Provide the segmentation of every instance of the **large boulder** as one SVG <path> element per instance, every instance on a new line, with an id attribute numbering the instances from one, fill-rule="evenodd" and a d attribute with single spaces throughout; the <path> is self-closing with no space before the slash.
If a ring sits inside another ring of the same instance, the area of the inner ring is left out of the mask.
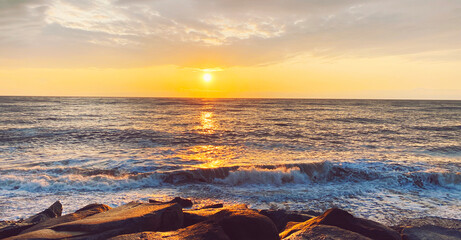
<path id="1" fill-rule="evenodd" d="M 19 221 L 5 222 L 0 228 L 0 238 L 5 238 L 17 235 L 24 231 L 41 222 L 61 216 L 62 212 L 62 205 L 58 200 L 48 208 L 43 211 L 24 220 Z"/>
<path id="2" fill-rule="evenodd" d="M 61 205 L 60 201 L 57 201 L 50 206 L 50 207 L 43 211 L 35 215 L 30 217 L 23 222 L 36 223 L 41 222 L 46 220 L 49 219 L 60 217 L 62 213 L 63 208 L 62 207 L 62 203 Z"/>
<path id="3" fill-rule="evenodd" d="M 181 208 L 177 203 L 167 204 L 139 203 L 132 202 L 125 205 L 81 219 L 56 225 L 51 227 L 19 235 L 11 239 L 32 239 L 36 238 L 47 239 L 70 238 L 77 239 L 104 239 L 123 234 L 147 231 L 169 231 L 179 229 L 183 224 L 183 217 Z"/>
<path id="4" fill-rule="evenodd" d="M 175 197 L 174 199 L 168 202 L 163 202 L 152 199 L 149 199 L 149 203 L 163 203 L 161 204 L 168 203 L 177 203 L 183 208 L 189 208 L 193 206 L 193 202 L 189 199 L 185 199 L 180 197 Z"/>
<path id="5" fill-rule="evenodd" d="M 162 239 L 169 240 L 167 239 L 174 240 L 230 240 L 223 230 L 220 226 L 209 222 L 205 222 L 197 224 L 171 232 L 144 232 L 131 234 L 121 235 L 110 239 L 113 240 L 150 240 L 155 240 Z"/>
<path id="6" fill-rule="evenodd" d="M 197 223 L 207 220 L 208 218 L 209 217 L 225 209 L 234 211 L 237 210 L 248 210 L 248 209 L 247 205 L 243 204 L 238 204 L 236 205 L 231 205 L 227 206 L 224 208 L 205 208 L 189 210 L 183 210 L 184 216 L 184 226 L 190 226 Z"/>
<path id="7" fill-rule="evenodd" d="M 326 225 L 320 225 L 322 224 L 311 227 L 312 226 L 307 226 L 286 238 L 283 240 L 371 240 L 371 239 L 360 234 L 347 230 L 338 227 Z"/>
<path id="8" fill-rule="evenodd" d="M 306 227 L 313 227 L 320 224 L 334 226 L 357 233 L 372 239 L 381 240 L 397 240 L 401 239 L 400 234 L 396 231 L 379 223 L 372 221 L 360 218 L 356 218 L 349 213 L 343 210 L 334 208 L 328 210 L 321 215 L 304 222 L 296 225 L 289 229 L 287 229 L 280 234 L 281 238 L 286 238 L 292 234 Z"/>
<path id="9" fill-rule="evenodd" d="M 258 213 L 257 211 L 249 209 L 238 208 L 234 209 L 224 209 L 209 217 L 209 220 L 220 226 L 231 240 L 275 240 L 279 239 L 277 228 L 273 222 L 267 217 Z"/>
<path id="10" fill-rule="evenodd" d="M 267 217 L 258 213 L 257 211 L 249 209 L 244 204 L 238 205 L 228 206 L 222 209 L 218 209 L 212 208 L 186 211 L 185 215 L 189 214 L 194 216 L 201 221 L 188 227 L 171 232 L 146 232 L 120 236 L 112 238 L 117 240 L 132 239 L 166 239 L 211 240 L 277 240 L 279 239 L 276 227 L 272 221 Z"/>
<path id="11" fill-rule="evenodd" d="M 21 232 L 21 234 L 47 228 L 61 224 L 78 220 L 91 216 L 95 214 L 107 211 L 111 209 L 112 208 L 104 204 L 90 204 L 78 210 L 74 213 L 69 214 L 56 218 L 46 220 L 35 225 Z"/>
<path id="12" fill-rule="evenodd" d="M 299 212 L 290 211 L 282 210 L 260 210 L 259 213 L 270 218 L 274 223 L 276 226 L 278 230 L 278 232 L 282 232 L 285 228 L 288 222 L 303 222 L 308 220 L 314 217 L 314 216 L 306 214 Z"/>

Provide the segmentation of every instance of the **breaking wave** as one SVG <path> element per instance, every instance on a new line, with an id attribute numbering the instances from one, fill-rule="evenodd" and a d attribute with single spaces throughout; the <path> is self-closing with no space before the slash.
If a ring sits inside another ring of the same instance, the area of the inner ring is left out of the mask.
<path id="1" fill-rule="evenodd" d="M 186 170 L 180 170 L 165 172 L 130 172 L 113 169 L 109 170 L 69 168 L 47 169 L 17 169 L 1 170 L 0 185 L 0 190 L 19 190 L 35 192 L 52 192 L 65 190 L 86 191 L 119 191 L 143 188 L 151 188 L 171 184 L 175 185 L 182 184 L 221 184 L 233 186 L 246 185 L 273 185 L 278 186 L 286 184 L 324 184 L 332 182 L 345 182 L 358 183 L 368 181 L 372 184 L 398 187 L 403 185 L 424 188 L 432 186 L 451 187 L 461 185 L 461 173 L 438 169 L 427 169 L 380 163 L 366 163 L 356 162 L 337 164 L 327 161 L 310 163 L 272 165 L 238 166 L 211 168 L 202 168 Z"/>

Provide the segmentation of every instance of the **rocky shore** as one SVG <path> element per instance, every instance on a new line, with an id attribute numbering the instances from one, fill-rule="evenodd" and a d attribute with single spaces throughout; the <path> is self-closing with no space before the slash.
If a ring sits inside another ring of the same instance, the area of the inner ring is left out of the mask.
<path id="1" fill-rule="evenodd" d="M 461 220 L 430 217 L 406 220 L 395 226 L 386 226 L 370 220 L 355 217 L 346 211 L 335 208 L 330 209 L 322 213 L 311 211 L 259 210 L 249 209 L 245 204 L 225 206 L 218 204 L 198 208 L 194 208 L 192 201 L 178 197 L 168 202 L 149 200 L 149 203 L 131 202 L 120 207 L 112 208 L 103 204 L 90 204 L 70 214 L 62 215 L 62 204 L 58 201 L 47 209 L 31 217 L 17 221 L 0 221 L 0 239 L 110 239 L 117 240 L 140 239 L 169 239 L 206 240 L 270 240 L 275 239 L 291 240 L 314 239 L 320 240 L 335 239 L 351 239 L 360 240 L 371 239 L 382 240 L 447 239 L 461 239 Z"/>

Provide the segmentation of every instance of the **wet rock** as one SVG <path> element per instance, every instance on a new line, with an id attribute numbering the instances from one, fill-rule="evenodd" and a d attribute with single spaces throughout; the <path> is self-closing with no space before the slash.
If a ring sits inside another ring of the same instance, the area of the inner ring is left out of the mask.
<path id="1" fill-rule="evenodd" d="M 188 199 L 184 199 L 179 197 L 175 197 L 172 201 L 169 202 L 172 203 L 177 203 L 183 208 L 189 208 L 193 206 L 193 202 L 192 201 Z"/>
<path id="2" fill-rule="evenodd" d="M 125 205 L 81 219 L 74 221 L 56 225 L 48 228 L 22 234 L 11 239 L 31 239 L 35 238 L 54 239 L 62 238 L 85 239 L 104 239 L 123 234 L 147 231 L 171 231 L 180 228 L 183 224 L 183 217 L 181 207 L 177 203 L 165 204 L 142 203 L 132 202 Z"/>
<path id="3" fill-rule="evenodd" d="M 203 209 L 218 208 L 223 208 L 223 204 L 221 203 L 217 204 L 214 204 L 205 206 L 199 209 Z"/>
<path id="4" fill-rule="evenodd" d="M 279 239 L 277 229 L 274 223 L 267 217 L 258 213 L 257 211 L 248 209 L 236 208 L 234 209 L 226 209 L 222 210 L 215 214 L 209 217 L 209 221 L 211 221 L 220 226 L 231 240 L 264 240 Z"/>
<path id="5" fill-rule="evenodd" d="M 62 205 L 59 201 L 54 202 L 49 208 L 35 215 L 28 218 L 29 219 L 24 220 L 25 223 L 36 223 L 41 222 L 45 220 L 54 218 L 59 217 L 61 216 L 62 212 Z"/>
<path id="6" fill-rule="evenodd" d="M 259 213 L 268 217 L 273 221 L 276 226 L 278 230 L 278 232 L 282 232 L 285 228 L 287 223 L 290 222 L 303 222 L 308 220 L 314 217 L 314 216 L 301 213 L 292 211 L 280 210 L 260 210 Z"/>
<path id="7" fill-rule="evenodd" d="M 419 227 L 429 225 L 437 226 L 445 228 L 452 229 L 459 231 L 461 231 L 461 220 L 451 219 L 436 217 L 422 217 L 424 218 L 419 218 L 407 219 L 400 222 L 398 226 L 394 227 L 394 228 L 402 230 L 403 228 L 410 227 Z"/>
<path id="8" fill-rule="evenodd" d="M 424 225 L 426 226 L 404 228 L 401 233 L 402 235 L 402 239 L 407 240 L 431 240 L 435 239 L 442 240 L 457 240 L 461 239 L 461 232 L 457 230 L 430 225 Z"/>
<path id="9" fill-rule="evenodd" d="M 191 200 L 182 198 L 180 197 L 175 197 L 174 199 L 168 202 L 163 202 L 152 199 L 149 199 L 149 203 L 177 203 L 183 208 L 189 208 L 193 206 L 193 202 Z"/>
<path id="10" fill-rule="evenodd" d="M 58 200 L 48 208 L 43 211 L 24 220 L 19 221 L 15 222 L 11 222 L 4 224 L 0 229 L 0 238 L 5 238 L 17 235 L 35 225 L 41 222 L 61 216 L 62 212 L 62 205 Z"/>
<path id="11" fill-rule="evenodd" d="M 376 222 L 360 218 L 356 218 L 347 212 L 336 208 L 334 208 L 326 211 L 326 212 L 319 216 L 302 223 L 294 226 L 290 229 L 287 229 L 279 235 L 283 238 L 286 238 L 292 234 L 306 227 L 312 227 L 316 226 L 320 224 L 334 226 L 357 233 L 372 239 L 381 240 L 394 240 L 400 239 L 400 234 L 396 231 L 390 228 Z"/>
<path id="12" fill-rule="evenodd" d="M 407 219 L 401 222 L 398 226 L 394 227 L 396 229 L 401 232 L 403 240 L 404 239 L 412 240 L 417 239 L 461 239 L 461 220 L 450 219 L 435 217 L 425 217 L 423 218 Z"/>
<path id="13" fill-rule="evenodd" d="M 113 240 L 134 240 L 138 239 L 149 240 L 165 239 L 178 240 L 178 239 L 185 240 L 230 240 L 223 230 L 220 226 L 212 223 L 206 222 L 208 223 L 201 223 L 190 226 L 186 228 L 180 229 L 176 231 L 170 232 L 145 232 L 123 235 L 118 236 L 110 239 Z"/>
<path id="14" fill-rule="evenodd" d="M 309 226 L 301 229 L 295 233 L 286 238 L 282 238 L 285 240 L 370 240 L 370 238 L 364 236 L 354 232 L 337 227 L 333 226 L 325 225 L 320 224 L 312 227 Z"/>
<path id="15" fill-rule="evenodd" d="M 74 221 L 88 217 L 93 215 L 99 213 L 107 211 L 111 209 L 110 207 L 104 204 L 90 204 L 78 210 L 74 213 L 69 214 L 56 218 L 46 220 L 35 225 L 21 232 L 21 234 L 47 228 L 61 224 Z"/>

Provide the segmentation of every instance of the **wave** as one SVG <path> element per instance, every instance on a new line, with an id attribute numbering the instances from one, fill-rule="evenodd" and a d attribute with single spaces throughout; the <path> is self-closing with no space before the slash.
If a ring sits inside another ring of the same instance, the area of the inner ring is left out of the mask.
<path id="1" fill-rule="evenodd" d="M 451 145 L 453 146 L 436 147 L 428 149 L 431 152 L 437 153 L 450 154 L 456 154 L 461 153 L 461 146 L 457 145 Z"/>
<path id="2" fill-rule="evenodd" d="M 438 169 L 418 169 L 405 166 L 380 163 L 364 163 L 358 162 L 335 164 L 329 161 L 308 163 L 271 165 L 237 166 L 210 168 L 202 168 L 186 170 L 180 170 L 165 172 L 131 172 L 112 169 L 95 169 L 63 168 L 48 170 L 31 169 L 1 170 L 0 185 L 0 190 L 49 191 L 69 190 L 88 191 L 114 191 L 152 187 L 156 187 L 167 184 L 220 184 L 232 186 L 249 185 L 271 185 L 280 186 L 286 184 L 326 184 L 334 182 L 353 183 L 369 182 L 373 185 L 385 187 L 391 186 L 396 187 L 407 185 L 423 188 L 433 186 L 452 187 L 461 185 L 461 173 Z"/>
<path id="3" fill-rule="evenodd" d="M 379 124 L 386 123 L 386 121 L 381 119 L 368 118 L 358 117 L 354 117 L 352 118 L 333 118 L 327 119 L 325 120 L 333 121 L 337 121 L 347 123 L 352 123 L 369 124 Z"/>
<path id="4" fill-rule="evenodd" d="M 413 128 L 417 130 L 430 131 L 435 131 L 439 132 L 444 131 L 461 131 L 461 125 L 455 125 L 451 126 L 417 126 Z"/>
<path id="5" fill-rule="evenodd" d="M 214 183 L 230 185 L 261 184 L 279 185 L 286 184 L 306 184 L 334 182 L 345 182 L 382 181 L 393 185 L 410 184 L 421 188 L 432 185 L 442 186 L 457 185 L 461 183 L 461 172 L 451 172 L 440 170 L 408 169 L 402 166 L 384 165 L 379 166 L 371 165 L 367 166 L 361 163 L 352 163 L 336 165 L 328 161 L 310 163 L 271 165 L 243 166 L 224 167 L 218 168 L 177 171 L 166 173 L 162 176 L 163 181 L 167 183 L 177 184 L 194 183 Z"/>
<path id="6" fill-rule="evenodd" d="M 53 176 L 44 174 L 40 174 L 32 176 L 19 176 L 15 174 L 2 174 L 0 181 L 0 190 L 15 190 L 31 192 L 51 192 L 74 191 L 82 192 L 101 191 L 118 191 L 161 186 L 161 179 L 155 174 L 138 174 L 121 176 L 121 177 L 106 175 L 98 175 L 88 176 L 73 174 L 69 174 L 57 176 Z"/>

